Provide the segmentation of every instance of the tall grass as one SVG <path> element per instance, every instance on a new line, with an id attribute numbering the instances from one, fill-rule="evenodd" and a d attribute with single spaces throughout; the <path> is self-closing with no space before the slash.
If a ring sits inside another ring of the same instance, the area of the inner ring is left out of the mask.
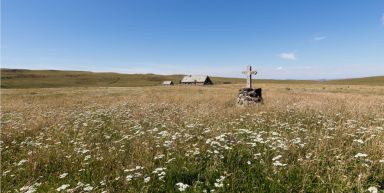
<path id="1" fill-rule="evenodd" d="M 360 93 L 355 90 L 372 91 L 369 86 L 360 89 L 334 86 L 302 86 L 290 85 L 290 90 L 285 89 L 287 85 L 263 85 L 265 104 L 248 108 L 239 108 L 234 105 L 238 86 L 115 88 L 3 90 L 1 115 L 2 125 L 1 149 L 2 169 L 1 192 L 53 192 L 57 191 L 70 192 L 282 192 L 366 192 L 370 186 L 384 190 L 384 97 L 380 86 L 374 93 Z"/>

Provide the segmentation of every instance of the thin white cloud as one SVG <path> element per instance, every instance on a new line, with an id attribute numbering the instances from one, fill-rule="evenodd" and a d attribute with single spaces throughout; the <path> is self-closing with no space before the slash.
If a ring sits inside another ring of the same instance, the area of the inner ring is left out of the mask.
<path id="1" fill-rule="evenodd" d="M 296 56 L 294 52 L 289 52 L 285 53 L 282 53 L 278 56 L 282 59 L 289 60 L 296 60 Z"/>
<path id="2" fill-rule="evenodd" d="M 282 70 L 284 68 L 280 66 L 275 69 L 277 70 Z"/>
<path id="3" fill-rule="evenodd" d="M 321 41 L 327 38 L 326 36 L 317 36 L 313 38 L 313 41 Z"/>

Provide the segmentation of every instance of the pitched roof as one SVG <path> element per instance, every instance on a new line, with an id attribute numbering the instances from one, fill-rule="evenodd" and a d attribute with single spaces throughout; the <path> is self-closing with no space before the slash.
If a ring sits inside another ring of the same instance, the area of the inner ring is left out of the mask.
<path id="1" fill-rule="evenodd" d="M 199 82 L 197 83 L 201 82 L 201 83 L 205 82 L 208 77 L 209 76 L 203 75 L 187 75 L 189 76 L 184 76 L 182 80 L 180 81 L 183 83 L 190 83 Z"/>
<path id="2" fill-rule="evenodd" d="M 174 83 L 171 81 L 163 81 L 162 85 L 163 84 L 164 85 L 168 85 Z"/>

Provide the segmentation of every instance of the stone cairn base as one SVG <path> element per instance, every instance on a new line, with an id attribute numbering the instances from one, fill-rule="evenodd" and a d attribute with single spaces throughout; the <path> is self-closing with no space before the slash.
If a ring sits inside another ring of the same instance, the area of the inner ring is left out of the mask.
<path id="1" fill-rule="evenodd" d="M 243 89 L 239 89 L 239 94 L 237 100 L 237 105 L 242 106 L 246 106 L 254 104 L 258 104 L 262 103 L 263 99 L 262 98 L 262 89 L 260 88 L 254 88 L 256 89 L 248 88 L 241 88 Z"/>

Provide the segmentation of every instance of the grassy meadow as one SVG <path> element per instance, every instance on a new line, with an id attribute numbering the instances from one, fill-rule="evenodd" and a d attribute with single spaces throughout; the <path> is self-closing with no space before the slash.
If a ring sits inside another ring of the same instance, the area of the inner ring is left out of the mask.
<path id="1" fill-rule="evenodd" d="M 1 69 L 1 88 L 51 88 L 74 87 L 131 87 L 154 86 L 158 86 L 164 81 L 171 80 L 177 85 L 184 75 L 167 75 L 145 74 L 130 74 L 108 73 L 81 71 L 42 70 L 7 69 Z M 258 83 L 292 84 L 306 84 L 355 85 L 369 85 L 384 86 L 384 76 L 377 76 L 375 77 L 355 78 L 351 79 L 331 80 L 318 81 L 312 80 L 286 80 L 258 79 Z M 215 84 L 240 84 L 244 83 L 244 78 L 210 77 Z"/>
<path id="2" fill-rule="evenodd" d="M 108 73 L 81 71 L 71 71 L 49 70 L 33 70 L 11 69 L 1 69 L 1 88 L 50 88 L 73 87 L 130 87 L 153 86 L 161 85 L 163 81 L 171 80 L 177 85 L 184 75 L 167 75 L 145 74 L 130 74 Z M 238 78 L 232 78 L 212 77 L 212 80 L 217 84 L 226 84 L 243 82 L 243 80 Z"/>
<path id="3" fill-rule="evenodd" d="M 235 106 L 237 93 L 242 84 L 226 84 L 202 87 L 184 86 L 164 87 L 159 86 L 145 87 L 97 87 L 1 89 L 1 192 L 367 192 L 368 188 L 377 187 L 382 193 L 384 189 L 384 86 L 323 84 L 319 83 L 281 84 L 279 83 L 255 83 L 263 89 L 264 104 L 245 108 Z"/>

